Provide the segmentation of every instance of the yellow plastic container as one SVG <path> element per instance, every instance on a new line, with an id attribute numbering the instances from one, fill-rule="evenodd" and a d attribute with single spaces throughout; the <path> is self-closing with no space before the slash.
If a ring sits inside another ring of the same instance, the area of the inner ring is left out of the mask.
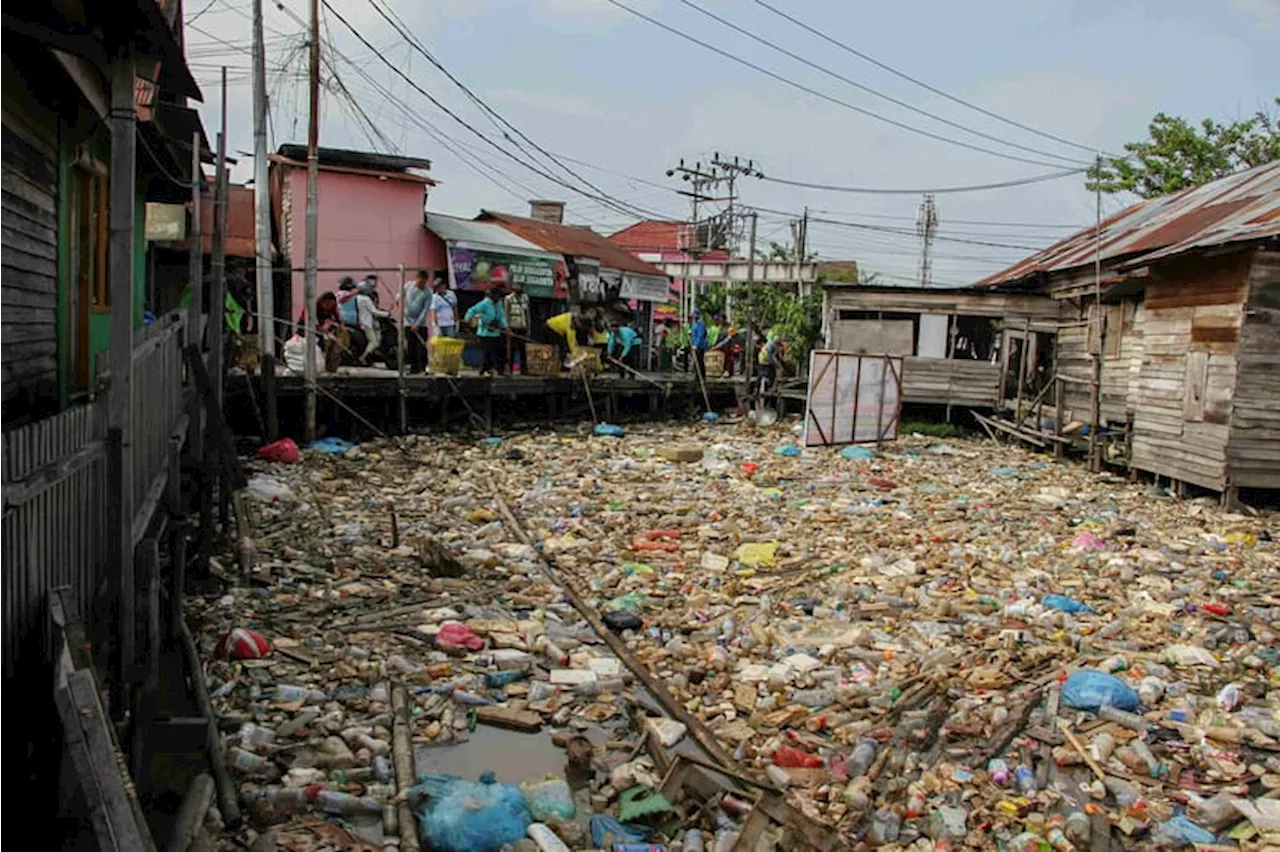
<path id="1" fill-rule="evenodd" d="M 429 344 L 429 367 L 432 374 L 441 374 L 455 376 L 459 373 L 462 362 L 462 354 L 465 347 L 465 341 L 459 338 L 451 338 L 438 336 L 430 339 Z"/>

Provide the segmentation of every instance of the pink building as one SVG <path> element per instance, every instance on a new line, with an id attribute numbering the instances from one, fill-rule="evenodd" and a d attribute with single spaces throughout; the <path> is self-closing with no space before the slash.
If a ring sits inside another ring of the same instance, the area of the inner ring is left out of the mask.
<path id="1" fill-rule="evenodd" d="M 444 271 L 448 265 L 442 244 L 424 229 L 427 192 L 436 182 L 419 172 L 429 170 L 430 160 L 323 148 L 319 152 L 317 279 L 316 296 L 337 290 L 339 280 L 347 274 L 358 281 L 371 271 L 379 276 L 382 305 L 392 304 L 398 289 L 398 265 L 403 264 L 410 279 L 419 268 Z M 283 145 L 271 159 L 271 193 L 283 266 L 291 268 L 290 304 L 275 307 L 278 318 L 296 320 L 302 312 L 305 281 L 307 169 L 305 146 Z"/>

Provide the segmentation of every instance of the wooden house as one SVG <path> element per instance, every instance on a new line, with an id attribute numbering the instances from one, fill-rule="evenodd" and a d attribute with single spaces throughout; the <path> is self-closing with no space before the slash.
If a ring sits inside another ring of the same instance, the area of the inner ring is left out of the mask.
<path id="1" fill-rule="evenodd" d="M 1052 356 L 1052 348 L 1045 345 L 1045 335 L 1057 329 L 1057 303 L 1042 295 L 1025 293 L 870 285 L 822 281 L 824 346 L 844 352 L 903 355 L 903 403 L 995 409 L 1014 387 L 1008 379 L 1009 365 L 1004 353 L 1011 349 L 1029 352 L 1028 364 L 1045 364 Z"/>
<path id="2" fill-rule="evenodd" d="M 1057 372 L 1064 385 L 1066 417 L 1129 435 L 1126 457 L 1131 468 L 1218 491 L 1229 501 L 1239 488 L 1280 488 L 1280 233 L 1280 161 L 1174 194 L 1138 203 L 1103 221 L 1100 229 L 1088 228 L 978 283 L 979 288 L 997 292 L 1043 294 L 1058 303 Z"/>

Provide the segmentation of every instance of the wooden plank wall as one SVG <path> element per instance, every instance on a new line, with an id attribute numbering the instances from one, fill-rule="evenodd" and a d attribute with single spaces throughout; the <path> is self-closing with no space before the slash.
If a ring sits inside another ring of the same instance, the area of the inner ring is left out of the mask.
<path id="1" fill-rule="evenodd" d="M 944 359 L 911 356 L 904 359 L 903 402 L 915 404 L 941 404 L 983 407 L 996 407 L 999 388 L 1000 365 L 984 361 Z"/>
<path id="2" fill-rule="evenodd" d="M 1209 258 L 1175 259 L 1156 268 L 1146 290 L 1144 304 L 1135 319 L 1135 328 L 1142 333 L 1142 350 L 1132 397 L 1134 412 L 1133 467 L 1221 491 L 1227 484 L 1227 447 L 1237 375 L 1236 350 L 1243 319 L 1251 252 Z"/>
<path id="3" fill-rule="evenodd" d="M 1142 309 L 1133 303 L 1137 297 L 1128 304 L 1104 305 L 1109 321 L 1116 319 L 1118 314 L 1132 319 L 1106 332 L 1109 339 L 1113 333 L 1121 336 L 1118 350 L 1103 358 L 1101 377 L 1102 390 L 1101 415 L 1104 422 L 1124 423 L 1127 409 L 1133 408 L 1136 368 L 1141 361 L 1143 330 L 1136 317 Z M 1066 383 L 1065 404 L 1067 418 L 1088 422 L 1091 416 L 1091 394 L 1092 360 L 1090 354 L 1090 321 L 1096 322 L 1090 303 L 1063 302 L 1061 320 L 1056 343 L 1056 369 L 1060 374 L 1079 380 Z M 1107 310 L 1111 307 L 1121 308 L 1119 312 Z"/>
<path id="4" fill-rule="evenodd" d="M 1255 254 L 1248 281 L 1248 298 L 1236 359 L 1237 380 L 1227 448 L 1228 476 L 1231 485 L 1241 487 L 1280 488 L 1280 252 L 1260 252 Z"/>
<path id="5" fill-rule="evenodd" d="M 0 391 L 5 407 L 5 427 L 42 414 L 39 405 L 56 407 L 58 398 L 57 336 L 57 179 L 58 145 L 56 117 L 46 107 L 37 103 L 22 83 L 22 75 L 6 61 L 3 90 L 0 195 L 2 226 L 0 278 L 0 334 L 2 338 Z"/>

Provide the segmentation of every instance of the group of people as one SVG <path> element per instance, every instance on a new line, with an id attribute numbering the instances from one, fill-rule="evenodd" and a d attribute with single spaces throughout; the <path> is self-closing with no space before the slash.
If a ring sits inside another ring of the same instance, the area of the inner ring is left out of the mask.
<path id="1" fill-rule="evenodd" d="M 741 360 L 743 371 L 749 370 L 746 351 L 748 345 L 746 329 L 728 324 L 722 314 L 712 314 L 709 323 L 701 310 L 695 309 L 691 315 L 691 321 L 687 328 L 681 330 L 674 320 L 668 320 L 657 328 L 659 350 L 663 352 L 662 369 L 671 369 L 677 367 L 678 355 L 685 354 L 684 369 L 688 371 L 695 370 L 706 377 L 706 354 L 717 351 L 724 353 L 724 376 L 733 377 Z M 786 346 L 786 338 L 771 328 L 756 334 L 754 358 L 757 376 L 769 386 L 775 384 Z"/>

